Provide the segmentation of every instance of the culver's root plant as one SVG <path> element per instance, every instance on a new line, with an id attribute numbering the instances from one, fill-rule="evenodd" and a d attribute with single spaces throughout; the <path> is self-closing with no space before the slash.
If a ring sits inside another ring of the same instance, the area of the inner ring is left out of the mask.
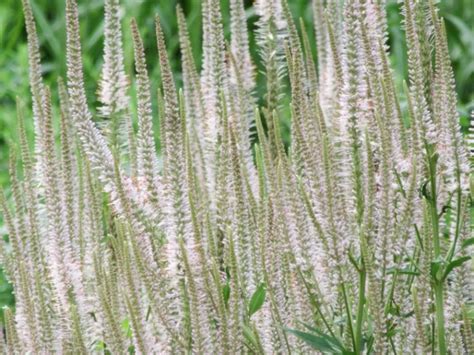
<path id="1" fill-rule="evenodd" d="M 432 1 L 405 0 L 402 5 L 408 54 L 409 79 L 403 90 L 397 87 L 390 65 L 384 0 L 313 1 L 314 29 L 317 42 L 317 63 L 313 58 L 307 30 L 292 18 L 286 0 L 256 0 L 254 6 L 259 17 L 255 36 L 259 58 L 251 58 L 243 0 L 230 0 L 230 38 L 225 38 L 219 0 L 202 0 L 203 66 L 197 68 L 182 9 L 177 8 L 183 80 L 182 89 L 175 86 L 160 21 L 156 16 L 156 35 L 160 72 L 160 91 L 152 93 L 142 39 L 135 20 L 121 28 L 119 0 L 105 0 L 104 62 L 97 92 L 100 107 L 89 107 L 84 86 L 77 0 L 66 0 L 67 77 L 51 89 L 43 82 L 37 31 L 29 0 L 23 0 L 28 40 L 31 91 L 35 141 L 34 151 L 29 150 L 23 103 L 18 101 L 19 143 L 11 157 L 11 198 L 0 197 L 8 238 L 1 245 L 1 262 L 15 290 L 16 309 L 4 309 L 6 336 L 1 338 L 2 352 L 10 354 L 90 353 L 139 354 L 197 353 L 202 354 L 258 353 L 403 354 L 474 354 L 472 238 L 469 139 L 461 134 L 444 24 Z M 125 72 L 122 30 L 132 33 L 135 72 Z M 161 149 L 155 148 L 152 103 L 157 100 Z M 291 120 L 291 147 L 282 144 L 280 121 Z M 257 62 L 265 78 L 265 94 L 256 97 Z"/>

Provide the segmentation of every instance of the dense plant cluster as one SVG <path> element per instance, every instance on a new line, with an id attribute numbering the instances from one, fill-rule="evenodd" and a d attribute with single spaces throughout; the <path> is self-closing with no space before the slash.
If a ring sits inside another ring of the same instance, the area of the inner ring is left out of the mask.
<path id="1" fill-rule="evenodd" d="M 135 20 L 130 25 L 134 45 L 135 73 L 125 73 L 119 0 L 105 0 L 104 63 L 97 93 L 101 106 L 94 110 L 89 109 L 84 86 L 77 0 L 66 0 L 67 46 L 67 81 L 58 80 L 59 113 L 43 80 L 35 22 L 28 0 L 23 0 L 29 47 L 30 79 L 35 130 L 35 152 L 29 150 L 22 104 L 18 102 L 19 146 L 10 163 L 12 207 L 0 196 L 1 206 L 9 234 L 1 249 L 2 262 L 15 290 L 16 311 L 5 309 L 6 337 L 0 342 L 7 353 L 202 353 L 307 353 L 311 351 L 340 354 L 474 353 L 471 314 L 473 287 L 470 205 L 469 150 L 460 131 L 453 77 L 443 24 L 432 1 L 405 0 L 402 5 L 409 58 L 409 82 L 402 91 L 396 87 L 388 59 L 387 28 L 383 0 L 313 1 L 314 28 L 317 41 L 317 64 L 313 59 L 307 30 L 293 21 L 286 0 L 257 0 L 254 7 L 259 17 L 257 32 L 258 60 L 267 81 L 263 98 L 256 98 L 256 67 L 250 54 L 243 0 L 230 0 L 230 41 L 224 35 L 219 0 L 203 0 L 203 66 L 197 69 L 182 9 L 177 9 L 184 88 L 177 90 L 170 67 L 160 20 L 156 17 L 156 34 L 161 77 L 160 92 L 152 93 L 142 40 Z M 284 112 L 291 112 L 291 146 L 286 148 L 281 139 L 280 121 Z M 160 127 L 160 154 L 155 148 L 152 103 L 157 98 Z M 291 87 L 291 106 L 285 111 L 284 86 Z"/>

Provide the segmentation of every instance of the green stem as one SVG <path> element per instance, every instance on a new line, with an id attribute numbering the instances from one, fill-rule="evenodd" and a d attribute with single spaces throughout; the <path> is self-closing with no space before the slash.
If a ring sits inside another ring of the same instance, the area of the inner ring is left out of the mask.
<path id="1" fill-rule="evenodd" d="M 446 260 L 447 260 L 447 263 L 451 262 L 454 256 L 454 254 L 456 250 L 456 246 L 459 238 L 460 232 L 460 228 L 463 216 L 461 210 L 461 197 L 462 199 L 459 178 L 458 180 L 458 187 L 456 195 L 457 195 L 457 199 L 456 212 L 457 213 L 456 222 L 455 234 L 454 239 L 452 243 L 448 252 Z"/>
<path id="2" fill-rule="evenodd" d="M 433 148 L 427 144 L 426 149 L 428 157 L 428 164 L 430 177 L 431 195 L 429 200 L 433 232 L 434 260 L 439 260 L 441 256 L 441 250 L 439 236 L 439 217 L 437 207 L 436 182 L 436 171 L 437 157 L 433 155 Z M 436 325 L 439 351 L 440 355 L 447 354 L 445 335 L 444 304 L 444 298 L 443 281 L 437 280 L 435 278 L 434 283 L 435 301 L 436 321 Z"/>
<path id="3" fill-rule="evenodd" d="M 345 285 L 343 282 L 341 285 L 343 294 L 346 311 L 348 319 L 348 325 L 354 350 L 355 354 L 359 354 L 358 350 L 357 352 L 357 347 L 354 333 L 352 316 L 348 298 L 347 299 L 347 294 L 346 290 Z"/>
<path id="4" fill-rule="evenodd" d="M 389 295 L 388 298 L 387 302 L 384 307 L 384 314 L 387 315 L 390 309 L 390 307 L 392 303 L 393 298 L 395 289 L 395 286 L 398 280 L 398 269 L 396 269 L 393 276 L 393 280 L 388 294 Z"/>
<path id="5" fill-rule="evenodd" d="M 444 306 L 444 299 L 443 286 L 442 282 L 437 282 L 435 285 L 435 298 L 436 312 L 437 332 L 439 355 L 443 355 L 447 354 L 447 350 L 445 338 L 445 331 Z"/>
<path id="6" fill-rule="evenodd" d="M 356 324 L 356 336 L 355 340 L 356 348 L 356 353 L 362 353 L 362 330 L 364 310 L 365 300 L 366 273 L 365 267 L 362 264 L 362 268 L 359 274 L 359 293 L 358 306 Z"/>
<path id="7" fill-rule="evenodd" d="M 439 234 L 439 220 L 437 207 L 436 184 L 436 161 L 434 164 L 430 155 L 429 158 L 429 165 L 430 179 L 431 191 L 430 208 L 432 224 L 433 232 L 434 253 L 435 258 L 439 258 L 441 251 L 440 247 Z"/>

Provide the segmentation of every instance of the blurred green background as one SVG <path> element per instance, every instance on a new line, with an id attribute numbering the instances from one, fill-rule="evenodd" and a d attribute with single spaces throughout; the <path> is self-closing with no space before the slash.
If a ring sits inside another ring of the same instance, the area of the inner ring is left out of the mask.
<path id="1" fill-rule="evenodd" d="M 6 187 L 8 183 L 7 169 L 8 143 L 16 141 L 16 128 L 15 97 L 20 97 L 30 108 L 26 36 L 20 0 L 0 0 L 0 186 Z M 158 73 L 155 36 L 154 31 L 154 14 L 160 13 L 177 82 L 180 81 L 180 60 L 175 11 L 177 3 L 181 4 L 187 16 L 195 57 L 200 64 L 201 26 L 200 10 L 201 0 L 121 0 L 123 12 L 124 39 L 127 71 L 132 74 L 132 46 L 128 24 L 133 16 L 137 19 L 145 44 L 151 77 L 156 89 Z M 474 0 L 443 0 L 439 5 L 441 15 L 446 21 L 451 56 L 454 65 L 462 124 L 468 125 L 468 111 L 474 107 Z M 30 0 L 35 14 L 40 40 L 44 75 L 47 83 L 54 87 L 58 76 L 65 77 L 65 37 L 64 0 Z M 102 64 L 103 20 L 103 0 L 78 0 L 81 19 L 81 30 L 87 91 L 90 103 L 93 108 L 96 102 L 95 91 Z M 399 84 L 406 76 L 406 50 L 399 9 L 400 5 L 397 0 L 388 0 L 387 10 L 390 33 L 391 58 Z M 289 0 L 293 15 L 304 19 L 307 29 L 312 29 L 312 17 L 310 0 Z M 13 300 L 10 288 L 0 272 L 0 307 L 11 304 Z M 251 0 L 245 0 L 250 30 L 254 27 L 256 19 Z M 228 0 L 222 1 L 226 32 L 228 36 Z M 0 219 L 0 235 L 6 234 Z M 29 124 L 30 134 L 32 129 L 31 118 Z"/>

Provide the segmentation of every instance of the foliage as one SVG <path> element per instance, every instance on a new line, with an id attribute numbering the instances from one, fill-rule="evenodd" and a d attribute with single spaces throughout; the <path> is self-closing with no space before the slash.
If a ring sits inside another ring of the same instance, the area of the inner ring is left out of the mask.
<path id="1" fill-rule="evenodd" d="M 459 122 L 454 75 L 450 61 L 445 24 L 433 2 L 404 1 L 402 8 L 406 47 L 408 83 L 400 90 L 390 67 L 388 22 L 381 1 L 312 2 L 318 57 L 315 63 L 306 24 L 294 21 L 287 0 L 257 0 L 254 6 L 257 19 L 253 38 L 249 34 L 243 1 L 230 0 L 230 41 L 226 42 L 220 0 L 204 0 L 202 6 L 202 65 L 196 62 L 189 28 L 181 6 L 176 11 L 182 79 L 175 82 L 162 15 L 155 18 L 157 65 L 150 71 L 140 27 L 134 18 L 123 31 L 118 0 L 105 0 L 103 63 L 98 80 L 85 83 L 85 70 L 91 62 L 80 40 L 79 11 L 76 0 L 66 0 L 66 83 L 60 78 L 53 88 L 44 81 L 38 33 L 45 25 L 41 15 L 34 17 L 30 1 L 22 0 L 27 34 L 34 149 L 29 147 L 25 104 L 17 99 L 18 146 L 12 149 L 9 168 L 12 204 L 0 193 L 0 204 L 9 236 L 0 246 L 1 261 L 16 293 L 16 308 L 4 310 L 6 336 L 0 342 L 7 353 L 242 353 L 306 353 L 314 349 L 324 353 L 474 353 L 471 298 L 473 288 L 470 174 L 474 162 L 465 141 L 473 141 L 474 129 L 463 136 Z M 283 142 L 282 122 L 290 122 L 290 146 Z M 125 57 L 127 38 L 133 43 L 133 62 Z M 96 88 L 97 99 L 89 100 L 86 85 Z M 259 86 L 256 71 L 262 71 L 263 85 Z M 159 131 L 159 154 L 154 140 Z"/>

